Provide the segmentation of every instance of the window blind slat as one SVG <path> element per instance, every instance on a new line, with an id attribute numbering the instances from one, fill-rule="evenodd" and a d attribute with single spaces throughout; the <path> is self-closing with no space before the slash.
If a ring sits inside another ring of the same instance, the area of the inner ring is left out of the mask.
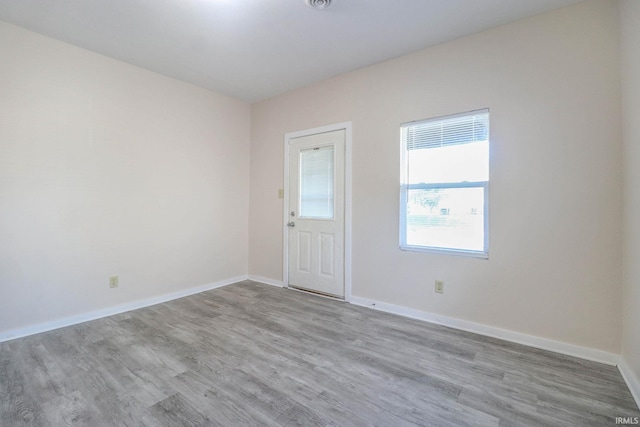
<path id="1" fill-rule="evenodd" d="M 434 119 L 421 122 L 415 122 L 402 125 L 406 133 L 407 150 L 424 149 L 456 145 L 488 140 L 488 129 L 489 115 L 488 110 L 483 110 L 456 117 Z"/>

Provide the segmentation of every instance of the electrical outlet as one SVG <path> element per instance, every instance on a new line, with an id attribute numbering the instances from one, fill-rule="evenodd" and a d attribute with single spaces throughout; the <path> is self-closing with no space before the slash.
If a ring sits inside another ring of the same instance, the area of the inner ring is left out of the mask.
<path id="1" fill-rule="evenodd" d="M 109 287 L 112 288 L 117 288 L 118 286 L 118 276 L 112 276 L 110 277 L 109 278 Z"/>
<path id="2" fill-rule="evenodd" d="M 440 280 L 435 280 L 435 292 L 438 293 L 443 294 L 444 292 L 444 281 Z"/>

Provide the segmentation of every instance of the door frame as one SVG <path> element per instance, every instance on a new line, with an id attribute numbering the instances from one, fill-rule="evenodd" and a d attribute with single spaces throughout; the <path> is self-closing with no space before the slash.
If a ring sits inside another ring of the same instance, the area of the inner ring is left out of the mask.
<path id="1" fill-rule="evenodd" d="M 345 144 L 344 163 L 345 167 L 344 194 L 345 198 L 344 215 L 344 301 L 351 302 L 351 273 L 352 225 L 351 221 L 352 215 L 352 194 L 351 190 L 352 184 L 351 178 L 352 172 L 352 122 L 348 121 L 294 132 L 286 133 L 284 137 L 284 195 L 282 225 L 283 229 L 283 284 L 285 288 L 289 288 L 289 228 L 285 225 L 289 221 L 290 203 L 289 185 L 290 165 L 290 144 L 292 139 L 340 130 L 345 130 Z"/>

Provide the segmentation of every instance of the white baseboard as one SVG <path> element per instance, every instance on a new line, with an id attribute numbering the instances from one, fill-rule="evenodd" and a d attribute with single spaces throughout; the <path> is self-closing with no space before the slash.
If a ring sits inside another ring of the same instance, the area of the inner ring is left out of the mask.
<path id="1" fill-rule="evenodd" d="M 463 320 L 440 315 L 418 310 L 359 297 L 352 296 L 350 303 L 382 311 L 457 329 L 533 347 L 614 366 L 619 363 L 619 355 L 600 350 L 575 345 L 538 337 Z"/>
<path id="2" fill-rule="evenodd" d="M 603 351 L 528 335 L 459 319 L 452 318 L 405 307 L 352 296 L 350 303 L 449 327 L 500 339 L 610 365 L 618 365 L 622 375 L 630 389 L 636 401 L 640 405 L 640 384 L 626 364 L 618 355 Z M 7 341 L 89 321 L 170 301 L 243 281 L 247 279 L 272 286 L 285 287 L 283 282 L 259 276 L 239 276 L 204 285 L 107 308 L 12 330 L 0 331 L 0 342 Z"/>
<path id="3" fill-rule="evenodd" d="M 267 277 L 249 275 L 248 278 L 250 280 L 264 284 L 280 287 L 285 287 L 283 282 L 277 280 L 266 278 Z"/>
<path id="4" fill-rule="evenodd" d="M 632 395 L 635 401 L 639 409 L 640 407 L 640 381 L 638 378 L 630 368 L 622 356 L 618 364 L 618 368 Z"/>
<path id="5" fill-rule="evenodd" d="M 56 320 L 16 329 L 4 331 L 0 331 L 0 342 L 7 341 L 73 325 L 150 306 L 181 298 L 246 280 L 249 276 L 239 276 L 208 284 L 190 288 L 175 292 L 161 295 L 111 307 L 77 315 L 71 316 Z"/>

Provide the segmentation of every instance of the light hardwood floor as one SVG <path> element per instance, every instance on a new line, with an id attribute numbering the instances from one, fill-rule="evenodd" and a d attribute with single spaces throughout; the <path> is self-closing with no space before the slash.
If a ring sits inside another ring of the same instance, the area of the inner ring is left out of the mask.
<path id="1" fill-rule="evenodd" d="M 615 417 L 640 417 L 640 413 L 616 368 L 408 319 L 323 298 L 250 282 L 241 283 L 139 310 L 0 344 L 0 426 L 30 425 L 143 426 L 253 425 L 350 426 L 379 425 L 478 426 L 592 426 L 615 425 Z"/>

